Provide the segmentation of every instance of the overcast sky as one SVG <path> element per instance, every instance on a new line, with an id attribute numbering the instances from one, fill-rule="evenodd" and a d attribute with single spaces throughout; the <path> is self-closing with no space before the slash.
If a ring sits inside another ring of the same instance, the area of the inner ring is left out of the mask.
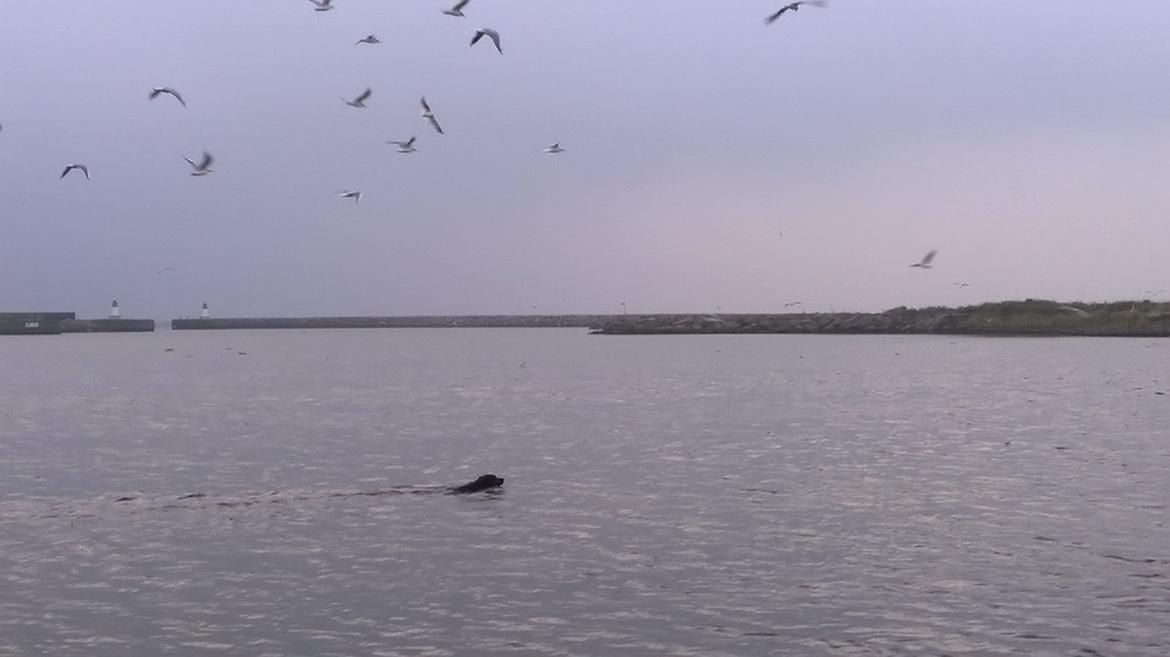
<path id="1" fill-rule="evenodd" d="M 757 0 L 472 0 L 463 19 L 440 14 L 446 0 L 337 0 L 334 11 L 316 13 L 308 0 L 2 0 L 0 35 L 0 310 L 71 310 L 98 317 L 116 297 L 128 316 L 163 318 L 195 314 L 205 299 L 217 315 L 395 314 L 565 312 L 678 311 L 770 312 L 798 299 L 810 310 L 864 310 L 1030 297 L 1095 300 L 1142 297 L 1147 290 L 1170 289 L 1170 1 L 1136 0 L 1106 4 L 1063 0 L 837 0 L 825 9 L 806 8 L 765 28 L 763 18 L 782 3 Z M 193 178 L 182 154 L 196 159 L 205 148 L 217 157 L 214 175 Z M 425 93 L 448 134 L 435 135 L 418 114 L 418 97 Z M 479 25 L 500 30 L 504 54 L 468 40 Z M 173 85 L 189 101 L 186 110 L 168 97 L 146 101 L 155 85 Z M 417 153 L 402 156 L 384 141 L 418 135 Z M 57 176 L 71 161 L 88 164 L 93 179 Z M 341 103 L 368 86 L 375 92 L 362 111 Z M 907 268 L 931 248 L 940 249 L 934 270 Z M 345 188 L 364 192 L 359 206 L 335 196 Z M 540 151 L 556 140 L 568 150 L 557 157 Z M 372 32 L 383 45 L 353 45 Z"/>

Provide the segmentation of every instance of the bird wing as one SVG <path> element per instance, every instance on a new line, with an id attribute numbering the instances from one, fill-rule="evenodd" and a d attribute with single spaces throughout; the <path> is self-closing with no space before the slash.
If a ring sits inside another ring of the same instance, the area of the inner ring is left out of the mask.
<path id="1" fill-rule="evenodd" d="M 213 156 L 207 151 L 203 151 L 203 156 L 201 161 L 197 167 L 200 170 L 205 170 L 209 168 L 212 164 L 214 160 Z"/>
<path id="2" fill-rule="evenodd" d="M 406 141 L 404 146 L 408 148 L 412 146 L 415 142 L 417 137 L 413 136 L 407 141 Z"/>
<path id="3" fill-rule="evenodd" d="M 90 178 L 89 175 L 87 166 L 83 165 L 76 165 L 76 168 L 80 169 L 88 180 Z"/>
<path id="4" fill-rule="evenodd" d="M 197 168 L 197 164 L 189 158 L 185 156 L 182 156 L 185 161 L 193 168 Z"/>
<path id="5" fill-rule="evenodd" d="M 179 101 L 182 106 L 186 107 L 186 103 L 180 94 L 176 90 L 168 88 L 163 91 L 170 94 L 177 100 Z"/>
<path id="6" fill-rule="evenodd" d="M 424 96 L 420 98 L 420 102 L 421 106 L 425 112 L 429 114 L 432 111 Z"/>
<path id="7" fill-rule="evenodd" d="M 937 249 L 933 249 L 926 254 L 921 260 L 921 264 L 928 265 L 932 262 L 938 251 Z"/>
<path id="8" fill-rule="evenodd" d="M 778 19 L 786 12 L 790 9 L 790 6 L 785 6 L 778 11 L 771 15 L 766 19 L 766 24 L 770 24 Z"/>
<path id="9" fill-rule="evenodd" d="M 500 36 L 498 32 L 494 30 L 486 29 L 485 28 L 484 33 L 488 35 L 491 39 L 497 50 L 502 55 L 502 51 L 500 43 Z"/>
<path id="10" fill-rule="evenodd" d="M 372 88 L 367 87 L 354 101 L 356 103 L 361 103 L 368 99 L 372 94 Z"/>
<path id="11" fill-rule="evenodd" d="M 469 46 L 474 46 L 486 33 L 482 30 L 477 30 L 474 35 L 470 42 Z"/>
<path id="12" fill-rule="evenodd" d="M 469 4 L 470 0 L 459 0 L 452 9 L 454 11 L 460 11 Z"/>
<path id="13" fill-rule="evenodd" d="M 428 119 L 430 123 L 439 134 L 444 134 L 444 132 L 437 120 L 432 114 Z"/>
<path id="14" fill-rule="evenodd" d="M 160 88 L 153 88 L 149 95 L 149 99 L 152 100 L 154 99 L 164 91 Z"/>
<path id="15" fill-rule="evenodd" d="M 69 165 L 65 167 L 60 176 L 60 178 L 64 178 L 74 167 L 71 165 Z"/>

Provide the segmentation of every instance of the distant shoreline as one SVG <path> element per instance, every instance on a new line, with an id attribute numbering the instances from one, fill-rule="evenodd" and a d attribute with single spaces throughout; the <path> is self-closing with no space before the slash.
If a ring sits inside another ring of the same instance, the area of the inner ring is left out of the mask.
<path id="1" fill-rule="evenodd" d="M 192 318 L 173 319 L 170 324 L 172 330 L 357 329 L 434 328 L 582 328 L 598 335 L 776 334 L 864 335 L 869 334 L 924 334 L 1012 336 L 1170 337 L 1170 303 L 1124 301 L 1103 303 L 1061 302 L 1029 299 L 958 307 L 896 308 L 876 313 L 705 313 L 518 315 L 458 315 Z M 154 320 L 113 319 L 79 320 L 71 313 L 0 313 L 0 334 L 49 334 L 76 332 L 153 332 Z"/>
<path id="2" fill-rule="evenodd" d="M 1170 337 L 1170 304 L 1141 301 L 1098 303 L 1066 303 L 1030 299 L 1025 301 L 1008 301 L 961 307 L 897 308 L 878 313 L 696 314 L 610 316 L 590 329 L 592 333 L 603 335 L 737 334 L 819 334 L 842 335 L 887 334 L 929 334 L 999 336 Z"/>
<path id="3" fill-rule="evenodd" d="M 960 307 L 896 308 L 878 313 L 840 313 L 706 314 L 699 313 L 629 314 L 408 316 L 221 318 L 215 319 L 173 319 L 172 330 L 286 329 L 415 328 L 536 328 L 540 327 L 585 328 L 598 335 L 755 334 L 941 334 L 961 335 L 1170 337 L 1170 304 L 1141 301 L 1099 303 L 1061 302 L 1029 299 Z"/>

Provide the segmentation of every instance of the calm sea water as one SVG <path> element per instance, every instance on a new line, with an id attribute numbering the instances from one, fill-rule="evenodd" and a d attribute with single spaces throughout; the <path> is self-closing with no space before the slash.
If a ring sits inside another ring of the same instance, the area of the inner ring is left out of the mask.
<path id="1" fill-rule="evenodd" d="M 173 333 L 0 339 L 0 655 L 148 657 L 159 655 L 1029 655 L 1170 655 L 1170 394 L 1170 340 L 773 336 L 597 337 L 575 330 L 449 330 Z M 485 471 L 506 477 L 505 493 L 471 496 L 389 494 L 466 481 Z"/>

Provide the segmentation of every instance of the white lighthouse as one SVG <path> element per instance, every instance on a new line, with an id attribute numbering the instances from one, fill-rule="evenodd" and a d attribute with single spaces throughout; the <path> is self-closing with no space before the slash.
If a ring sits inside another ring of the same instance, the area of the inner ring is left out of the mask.
<path id="1" fill-rule="evenodd" d="M 108 319 L 120 319 L 121 316 L 117 300 L 115 298 L 112 302 L 108 315 Z"/>
<path id="2" fill-rule="evenodd" d="M 203 302 L 202 307 L 200 313 L 200 319 L 210 319 L 211 317 L 207 302 Z"/>

